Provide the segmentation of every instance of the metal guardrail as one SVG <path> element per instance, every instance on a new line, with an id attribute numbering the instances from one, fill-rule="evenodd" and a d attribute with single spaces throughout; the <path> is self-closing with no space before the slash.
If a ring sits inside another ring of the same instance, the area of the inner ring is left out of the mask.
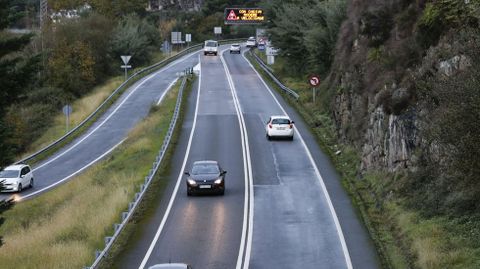
<path id="1" fill-rule="evenodd" d="M 253 54 L 251 50 L 248 52 L 253 56 L 265 73 L 267 73 L 270 77 L 277 85 L 279 87 L 288 94 L 292 96 L 297 100 L 299 99 L 299 94 L 294 91 L 286 86 L 272 73 L 271 68 L 266 65 L 261 58 L 259 58 L 254 52 Z"/>
<path id="2" fill-rule="evenodd" d="M 153 164 L 153 166 L 146 177 L 144 183 L 140 187 L 140 191 L 135 194 L 133 202 L 129 203 L 127 212 L 122 212 L 122 223 L 118 224 L 114 224 L 114 234 L 110 237 L 105 237 L 105 247 L 102 251 L 98 250 L 95 253 L 96 259 L 90 267 L 84 267 L 84 269 L 94 269 L 98 267 L 102 260 L 108 253 L 114 242 L 118 237 L 126 225 L 133 215 L 137 207 L 143 198 L 146 191 L 159 168 L 169 145 L 179 116 L 183 95 L 186 83 L 186 75 L 182 81 L 178 95 L 174 112 L 166 135 L 160 150 Z"/>
<path id="3" fill-rule="evenodd" d="M 40 150 L 14 163 L 16 164 L 28 162 L 41 154 L 50 150 L 64 141 L 76 133 L 84 126 L 90 121 L 101 111 L 106 108 L 108 103 L 119 94 L 124 87 L 131 81 L 136 78 L 140 75 L 147 72 L 153 71 L 158 68 L 176 60 L 194 51 L 201 49 L 202 44 L 197 44 L 183 50 L 177 54 L 148 67 L 142 69 L 136 72 L 132 75 L 124 82 L 106 99 L 101 103 L 97 109 L 93 112 L 78 125 L 63 136 L 58 139 Z M 224 44 L 236 42 L 240 42 L 246 40 L 243 38 L 241 39 L 231 39 L 223 40 L 219 41 L 220 44 Z"/>

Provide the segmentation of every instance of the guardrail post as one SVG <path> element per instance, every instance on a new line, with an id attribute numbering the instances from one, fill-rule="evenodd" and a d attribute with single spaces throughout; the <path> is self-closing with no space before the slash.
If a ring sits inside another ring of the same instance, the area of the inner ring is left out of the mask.
<path id="1" fill-rule="evenodd" d="M 136 202 L 139 198 L 140 197 L 140 193 L 136 193 L 135 196 L 135 200 Z"/>
<path id="2" fill-rule="evenodd" d="M 128 212 L 122 212 L 122 222 L 126 221 L 125 220 L 128 216 Z"/>
<path id="3" fill-rule="evenodd" d="M 132 202 L 130 202 L 129 205 L 128 209 L 129 207 L 129 211 L 131 211 L 134 206 L 134 203 Z"/>
<path id="4" fill-rule="evenodd" d="M 105 237 L 105 245 L 109 245 L 108 244 L 112 238 L 110 235 L 109 237 Z"/>
<path id="5" fill-rule="evenodd" d="M 96 250 L 95 253 L 96 260 L 101 254 L 103 252 L 101 250 Z"/>
<path id="6" fill-rule="evenodd" d="M 118 223 L 114 224 L 114 232 L 117 232 L 118 230 L 121 226 L 121 224 L 116 224 Z"/>

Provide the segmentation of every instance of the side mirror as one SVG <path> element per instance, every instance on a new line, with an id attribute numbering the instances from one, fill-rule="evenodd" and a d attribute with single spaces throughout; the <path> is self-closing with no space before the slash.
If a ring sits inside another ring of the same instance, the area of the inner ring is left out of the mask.
<path id="1" fill-rule="evenodd" d="M 185 171 L 184 174 L 188 176 L 190 176 L 190 173 L 187 171 Z"/>
<path id="2" fill-rule="evenodd" d="M 25 178 L 26 175 L 22 175 L 19 177 L 24 178 Z"/>
<path id="3" fill-rule="evenodd" d="M 294 124 L 296 122 L 292 121 L 291 120 L 291 124 Z"/>
<path id="4" fill-rule="evenodd" d="M 221 175 L 225 175 L 227 172 L 228 171 L 223 171 L 222 170 Z"/>

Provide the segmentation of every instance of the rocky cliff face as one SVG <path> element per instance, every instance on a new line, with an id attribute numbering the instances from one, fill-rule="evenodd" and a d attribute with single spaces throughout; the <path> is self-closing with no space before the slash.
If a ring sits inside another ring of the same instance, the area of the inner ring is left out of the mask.
<path id="1" fill-rule="evenodd" d="M 204 0 L 149 0 L 148 10 L 153 10 L 151 11 L 158 10 L 169 9 L 173 8 L 188 11 L 199 11 L 201 8 L 204 2 Z"/>
<path id="2" fill-rule="evenodd" d="M 420 48 L 412 46 L 415 29 L 415 21 L 421 12 L 424 5 L 421 1 L 403 1 L 399 0 L 373 1 L 353 0 L 349 6 L 348 18 L 342 26 L 336 50 L 335 59 L 329 79 L 329 87 L 337 92 L 332 106 L 333 114 L 339 136 L 344 143 L 353 144 L 361 153 L 361 170 L 377 169 L 395 172 L 402 170 L 415 170 L 418 163 L 418 153 L 422 150 L 430 149 L 430 153 L 435 154 L 431 144 L 427 144 L 423 134 L 424 126 L 428 125 L 428 104 L 418 98 L 418 84 L 428 76 L 435 74 L 450 76 L 461 70 L 466 70 L 470 64 L 469 58 L 461 53 L 462 44 L 455 44 L 453 37 L 444 39 L 435 47 L 429 49 L 426 54 L 419 54 Z M 386 33 L 367 30 L 373 25 L 388 29 Z"/>

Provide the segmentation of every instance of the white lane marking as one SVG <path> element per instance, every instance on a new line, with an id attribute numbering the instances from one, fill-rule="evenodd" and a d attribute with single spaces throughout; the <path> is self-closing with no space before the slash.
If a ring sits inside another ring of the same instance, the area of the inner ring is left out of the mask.
<path id="1" fill-rule="evenodd" d="M 190 151 L 193 138 L 195 131 L 197 119 L 199 104 L 202 76 L 200 72 L 198 87 L 196 105 L 193 123 L 184 159 L 181 170 L 180 170 L 175 187 L 164 215 L 155 235 L 138 269 L 143 269 L 151 255 L 168 218 L 179 188 L 187 162 Z M 200 61 L 200 54 L 199 56 L 199 63 Z"/>
<path id="2" fill-rule="evenodd" d="M 158 102 L 156 104 L 157 106 L 160 105 L 160 104 L 166 95 L 171 89 L 176 82 L 178 81 L 179 77 L 178 77 L 174 79 L 167 87 L 164 91 L 163 93 L 158 100 Z"/>
<path id="3" fill-rule="evenodd" d="M 64 178 L 44 188 L 28 194 L 29 195 L 27 195 L 19 197 L 23 200 L 45 191 L 54 187 L 60 184 L 74 176 L 75 176 L 81 172 L 97 162 L 104 157 L 110 153 L 126 140 L 127 139 L 124 139 L 115 145 L 107 151 L 97 158 L 86 165 L 75 172 Z"/>
<path id="4" fill-rule="evenodd" d="M 344 255 L 346 264 L 348 269 L 352 269 L 353 267 L 348 249 L 341 226 L 339 222 L 338 217 L 333 206 L 332 202 L 323 179 L 317 166 L 311 154 L 311 153 L 296 126 L 294 128 L 308 156 L 318 178 L 327 201 L 328 206 L 334 221 L 340 241 Z M 260 79 L 273 98 L 284 114 L 288 116 L 285 110 L 275 96 L 270 88 L 250 62 L 245 56 L 245 51 L 242 55 L 244 59 L 250 66 L 254 71 Z"/>
<path id="5" fill-rule="evenodd" d="M 165 71 L 173 66 L 186 60 L 190 58 L 190 56 L 197 52 L 194 52 L 184 58 L 177 61 L 175 61 L 160 70 L 149 76 L 145 79 L 130 92 L 126 98 L 122 101 L 108 117 L 93 130 L 84 137 L 79 141 L 65 151 L 60 154 L 54 158 L 39 166 L 34 168 L 33 171 L 34 171 L 43 167 L 49 164 L 58 159 L 73 149 L 88 138 L 109 120 L 120 108 L 129 98 L 131 95 L 137 91 L 139 87 L 140 87 L 146 82 L 152 78 L 160 73 Z"/>
<path id="6" fill-rule="evenodd" d="M 242 141 L 242 150 L 244 163 L 245 185 L 246 185 L 244 205 L 244 215 L 241 241 L 237 260 L 236 269 L 241 269 L 242 267 L 243 254 L 245 253 L 245 260 L 243 268 L 248 268 L 250 256 L 253 225 L 253 176 L 249 146 L 249 142 L 247 130 L 240 103 L 236 92 L 236 88 L 233 82 L 233 79 L 223 56 L 224 53 L 227 49 L 220 52 L 220 58 L 224 67 L 233 98 L 241 133 Z"/>

